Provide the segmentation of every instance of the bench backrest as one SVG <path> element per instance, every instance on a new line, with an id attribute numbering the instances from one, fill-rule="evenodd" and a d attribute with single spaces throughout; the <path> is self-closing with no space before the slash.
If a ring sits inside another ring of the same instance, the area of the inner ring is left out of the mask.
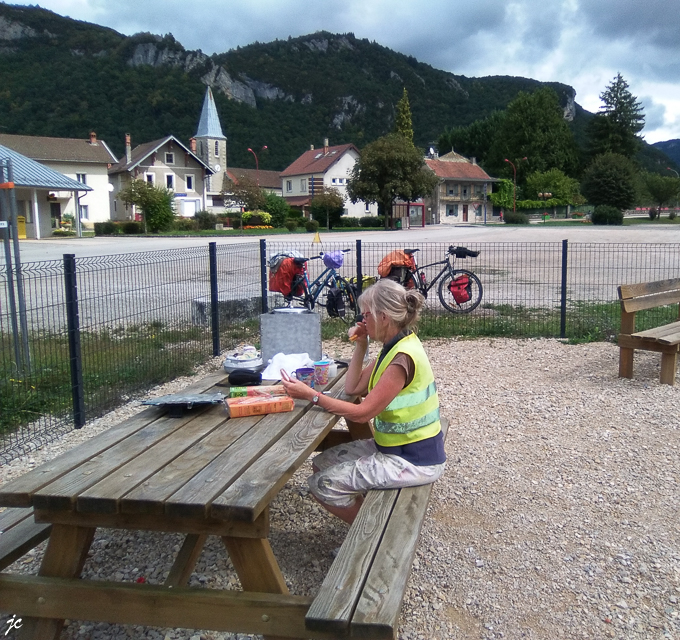
<path id="1" fill-rule="evenodd" d="M 680 303 L 680 278 L 671 279 L 652 282 L 627 285 L 622 285 L 618 287 L 618 293 L 621 304 L 622 311 L 628 313 L 635 312 L 640 310 L 653 308 L 669 304 Z"/>

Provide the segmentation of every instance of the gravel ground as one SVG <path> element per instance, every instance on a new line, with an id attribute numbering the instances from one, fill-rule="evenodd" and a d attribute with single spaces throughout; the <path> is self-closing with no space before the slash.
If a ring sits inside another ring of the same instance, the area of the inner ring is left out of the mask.
<path id="1" fill-rule="evenodd" d="M 426 345 L 436 374 L 443 411 L 451 423 L 447 444 L 449 462 L 445 476 L 436 484 L 404 602 L 399 637 L 404 640 L 559 638 L 680 639 L 680 525 L 678 521 L 678 465 L 680 388 L 659 384 L 659 354 L 636 353 L 635 380 L 618 379 L 618 349 L 614 344 L 597 343 L 573 346 L 554 340 L 485 339 L 472 341 L 428 341 Z M 272 502 L 272 546 L 293 594 L 314 594 L 333 560 L 331 551 L 341 544 L 348 528 L 316 505 L 307 494 L 305 479 L 311 468 L 308 462 Z M 102 530 L 96 537 L 84 569 L 86 578 L 162 582 L 180 545 L 180 536 Z M 206 631 L 163 629 L 70 622 L 63 632 L 62 639 L 121 638 L 234 640 L 237 636 Z M 133 403 L 41 450 L 0 468 L 0 483 L 9 480 L 141 409 Z M 238 587 L 238 581 L 219 539 L 210 537 L 190 583 L 208 587 Z M 43 545 L 11 567 L 12 572 L 36 573 Z M 348 355 L 350 347 L 338 343 L 324 345 L 332 356 Z M 184 378 L 156 390 L 157 394 L 176 391 L 192 381 Z M 7 627 L 0 619 L 0 634 Z"/>

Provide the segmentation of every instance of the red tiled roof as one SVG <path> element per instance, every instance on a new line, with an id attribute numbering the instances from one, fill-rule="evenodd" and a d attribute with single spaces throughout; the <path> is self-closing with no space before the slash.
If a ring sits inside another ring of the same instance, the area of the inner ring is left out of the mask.
<path id="1" fill-rule="evenodd" d="M 467 161 L 448 161 L 440 159 L 424 159 L 427 166 L 440 178 L 482 180 L 491 180 L 490 176 L 478 165 Z"/>
<path id="2" fill-rule="evenodd" d="M 259 178 L 259 183 L 260 187 L 272 189 L 281 189 L 281 173 L 277 171 L 249 169 L 241 168 L 229 168 L 227 172 L 229 178 L 238 184 L 239 179 L 245 178 L 252 183 L 257 183 Z"/>
<path id="3" fill-rule="evenodd" d="M 323 148 L 308 150 L 290 165 L 281 173 L 281 177 L 318 173 L 325 173 L 331 165 L 335 163 L 341 156 L 352 148 L 358 155 L 359 151 L 356 146 L 350 143 L 345 145 L 329 146 L 325 152 Z"/>
<path id="4" fill-rule="evenodd" d="M 115 157 L 104 141 L 95 139 L 95 143 L 91 144 L 89 139 L 81 139 L 16 135 L 2 133 L 0 137 L 0 144 L 34 160 L 42 162 L 85 162 L 99 164 L 112 164 L 116 162 Z"/>

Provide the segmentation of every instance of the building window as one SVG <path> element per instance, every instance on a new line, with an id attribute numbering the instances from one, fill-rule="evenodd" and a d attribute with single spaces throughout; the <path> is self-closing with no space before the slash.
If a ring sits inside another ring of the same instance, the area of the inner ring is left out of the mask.
<path id="1" fill-rule="evenodd" d="M 475 188 L 475 194 L 477 197 L 481 197 L 482 193 L 482 185 L 480 184 L 476 184 L 474 188 Z"/>
<path id="2" fill-rule="evenodd" d="M 194 191 L 194 176 L 191 174 L 189 174 L 185 176 L 186 189 L 188 191 Z"/>
<path id="3" fill-rule="evenodd" d="M 214 148 L 214 154 L 217 158 L 219 155 L 219 141 L 215 141 Z"/>
<path id="4" fill-rule="evenodd" d="M 468 187 L 466 186 L 462 188 L 462 197 L 463 199 L 467 199 L 468 197 Z"/>
<path id="5" fill-rule="evenodd" d="M 146 173 L 145 176 L 145 181 L 149 184 L 153 185 L 155 181 L 154 176 L 154 174 L 150 173 Z"/>
<path id="6" fill-rule="evenodd" d="M 175 178 L 174 174 L 166 174 L 166 185 L 167 189 L 174 190 L 174 178 Z"/>
<path id="7" fill-rule="evenodd" d="M 86 174 L 77 173 L 76 176 L 77 181 L 83 184 L 87 184 L 86 178 Z"/>
<path id="8" fill-rule="evenodd" d="M 370 211 L 370 205 L 367 201 L 365 204 L 365 212 L 369 213 Z"/>
<path id="9" fill-rule="evenodd" d="M 458 217 L 458 205 L 456 204 L 454 205 L 449 205 L 447 206 L 446 215 L 447 217 L 452 216 Z"/>
<path id="10" fill-rule="evenodd" d="M 307 179 L 301 179 L 300 182 L 300 191 L 303 192 L 307 192 L 307 187 L 308 183 Z"/>
<path id="11" fill-rule="evenodd" d="M 89 220 L 89 212 L 88 205 L 80 205 L 79 210 L 80 208 L 80 219 L 83 220 Z"/>
<path id="12" fill-rule="evenodd" d="M 168 152 L 169 153 L 165 153 L 165 163 L 166 165 L 170 165 L 174 164 L 174 153 Z"/>
<path id="13" fill-rule="evenodd" d="M 331 182 L 333 183 L 331 184 L 336 184 L 338 183 L 338 179 L 334 178 L 332 178 Z"/>
<path id="14" fill-rule="evenodd" d="M 114 203 L 114 212 L 117 212 L 117 200 L 114 200 L 113 205 Z"/>
<path id="15" fill-rule="evenodd" d="M 287 180 L 286 183 L 286 192 L 292 192 L 293 187 L 292 186 L 292 180 Z"/>
<path id="16" fill-rule="evenodd" d="M 459 192 L 459 185 L 457 184 L 450 184 L 448 187 L 448 195 L 451 196 L 458 196 Z"/>

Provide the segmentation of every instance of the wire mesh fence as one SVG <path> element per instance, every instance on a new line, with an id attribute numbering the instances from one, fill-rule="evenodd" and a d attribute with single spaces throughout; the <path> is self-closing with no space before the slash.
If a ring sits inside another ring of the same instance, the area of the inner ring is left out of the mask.
<path id="1" fill-rule="evenodd" d="M 465 246 L 480 253 L 476 258 L 454 258 L 454 267 L 473 271 L 484 287 L 481 304 L 469 314 L 451 313 L 440 302 L 438 277 L 448 257 L 448 243 L 372 243 L 350 238 L 344 243 L 324 243 L 275 241 L 196 248 L 89 258 L 71 258 L 74 280 L 69 286 L 64 260 L 23 264 L 21 275 L 26 312 L 22 315 L 10 294 L 10 272 L 0 267 L 0 463 L 44 443 L 167 380 L 189 372 L 197 364 L 243 342 L 258 344 L 263 292 L 269 309 L 285 304 L 281 295 L 267 291 L 267 262 L 274 254 L 293 250 L 309 258 L 322 252 L 349 249 L 338 272 L 347 280 L 368 285 L 376 276 L 381 258 L 395 249 L 413 248 L 428 287 L 425 309 L 418 329 L 422 336 L 539 336 L 586 340 L 615 339 L 620 323 L 617 285 L 678 277 L 680 273 L 680 244 L 518 243 L 471 243 Z M 665 323 L 678 309 L 660 308 L 638 314 L 638 330 Z M 321 259 L 308 262 L 309 279 L 315 280 L 325 268 Z M 320 294 L 315 309 L 327 321 L 325 293 Z M 74 298 L 77 311 L 77 329 L 68 310 Z"/>
<path id="2" fill-rule="evenodd" d="M 232 348 L 243 340 L 257 340 L 257 316 L 261 306 L 260 251 L 258 243 L 217 246 L 214 274 L 217 324 L 213 322 L 209 247 L 88 258 L 72 259 L 76 285 L 67 285 L 66 260 L 24 264 L 21 273 L 26 309 L 25 320 L 26 332 L 20 330 L 10 303 L 8 270 L 0 270 L 0 365 L 3 374 L 0 383 L 0 461 L 55 439 L 59 434 L 100 415 L 155 385 L 185 374 L 220 350 Z M 79 327 L 75 337 L 67 311 L 69 290 L 76 295 Z M 77 337 L 80 377 L 73 377 L 74 341 Z M 73 385 L 79 385 L 80 405 Z"/>

